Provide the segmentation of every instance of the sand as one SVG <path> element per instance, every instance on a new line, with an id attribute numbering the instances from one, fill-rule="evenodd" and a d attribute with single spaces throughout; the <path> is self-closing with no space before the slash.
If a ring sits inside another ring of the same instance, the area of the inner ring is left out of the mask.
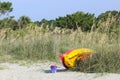
<path id="1" fill-rule="evenodd" d="M 0 72 L 0 80 L 120 80 L 120 74 L 101 73 L 89 73 L 75 72 L 66 70 L 61 64 L 59 64 L 52 62 L 36 62 L 38 63 L 34 63 L 27 65 L 22 65 L 18 63 L 0 63 L 0 66 L 4 67 L 4 69 L 1 69 Z M 52 64 L 56 64 L 58 66 L 57 71 L 56 73 L 51 73 L 50 69 L 50 65 Z"/>

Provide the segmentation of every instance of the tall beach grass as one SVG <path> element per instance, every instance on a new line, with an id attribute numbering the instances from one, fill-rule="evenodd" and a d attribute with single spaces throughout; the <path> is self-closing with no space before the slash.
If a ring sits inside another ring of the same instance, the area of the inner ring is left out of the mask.
<path id="1" fill-rule="evenodd" d="M 90 58 L 85 62 L 78 61 L 76 66 L 74 70 L 86 72 L 116 72 L 120 73 L 120 50 L 120 39 L 119 35 L 113 34 L 112 33 L 108 35 L 108 33 L 101 33 L 96 30 L 96 31 L 87 32 L 83 32 L 79 29 L 76 30 L 62 29 L 56 27 L 53 31 L 49 30 L 49 28 L 48 27 L 45 31 L 42 27 L 28 27 L 21 30 L 18 30 L 14 31 L 10 29 L 7 29 L 1 30 L 0 41 L 0 58 L 1 56 L 0 62 L 4 61 L 15 60 L 13 59 L 22 60 L 50 60 L 59 61 L 58 54 L 64 53 L 67 50 L 71 49 L 84 48 L 88 48 L 93 50 L 93 56 Z M 116 37 L 117 35 L 117 39 Z"/>

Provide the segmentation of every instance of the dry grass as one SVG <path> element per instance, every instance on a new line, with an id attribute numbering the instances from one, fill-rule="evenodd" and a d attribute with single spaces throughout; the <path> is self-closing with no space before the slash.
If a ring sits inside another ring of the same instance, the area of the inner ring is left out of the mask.
<path id="1" fill-rule="evenodd" d="M 111 34 L 116 36 L 110 36 L 106 33 L 101 33 L 97 31 L 85 32 L 83 32 L 79 29 L 75 30 L 64 29 L 56 28 L 52 31 L 48 28 L 45 30 L 42 26 L 40 27 L 31 26 L 21 30 L 15 31 L 14 31 L 10 29 L 0 30 L 3 31 L 1 35 L 0 36 L 0 56 L 2 57 L 5 55 L 9 55 L 12 57 L 9 59 L 8 57 L 8 61 L 12 58 L 14 59 L 25 60 L 29 60 L 27 59 L 34 60 L 41 60 L 45 59 L 50 60 L 59 60 L 58 58 L 58 54 L 63 53 L 67 50 L 69 49 L 84 48 L 88 48 L 94 50 L 95 55 L 88 61 L 84 63 L 78 63 L 78 66 L 74 69 L 76 70 L 88 72 L 111 72 L 120 72 L 120 68 L 119 70 L 120 64 L 119 65 L 120 57 L 120 49 L 119 51 L 120 45 L 120 41 L 118 36 L 118 38 L 114 38 L 119 35 L 113 34 Z M 6 58 L 3 58 L 3 62 L 4 60 Z"/>

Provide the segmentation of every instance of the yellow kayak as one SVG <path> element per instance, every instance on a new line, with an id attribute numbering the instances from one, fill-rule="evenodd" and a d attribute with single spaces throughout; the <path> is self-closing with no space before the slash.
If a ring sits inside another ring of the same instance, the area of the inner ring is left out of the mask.
<path id="1" fill-rule="evenodd" d="M 60 54 L 59 56 L 61 59 L 64 66 L 64 67 L 68 68 L 72 68 L 75 67 L 77 59 L 78 60 L 80 60 L 85 61 L 87 58 L 88 57 L 92 54 L 92 50 L 84 48 L 80 48 L 82 49 L 70 50 L 69 50 L 63 54 Z"/>

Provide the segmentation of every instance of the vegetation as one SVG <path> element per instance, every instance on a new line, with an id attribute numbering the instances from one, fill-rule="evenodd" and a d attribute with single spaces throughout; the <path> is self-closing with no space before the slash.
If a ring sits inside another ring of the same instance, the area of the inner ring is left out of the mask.
<path id="1" fill-rule="evenodd" d="M 87 48 L 94 50 L 93 56 L 88 59 L 88 60 L 84 62 L 78 61 L 76 66 L 74 70 L 86 72 L 115 72 L 120 73 L 120 63 L 119 65 L 120 57 L 120 49 L 119 51 L 120 45 L 120 12 L 118 11 L 105 11 L 107 12 L 101 14 L 97 17 L 94 16 L 94 14 L 87 13 L 81 12 L 77 12 L 73 14 L 66 15 L 65 17 L 61 17 L 57 18 L 54 20 L 48 20 L 44 19 L 40 21 L 38 21 L 32 22 L 30 18 L 26 16 L 22 16 L 16 21 L 13 16 L 8 17 L 8 16 L 0 20 L 0 62 L 4 61 L 19 60 L 54 60 L 58 61 L 58 54 L 63 53 L 68 49 Z M 11 9 L 12 3 L 8 2 L 0 2 L 0 4 L 9 5 L 6 9 L 0 6 L 0 17 L 5 14 L 2 13 L 10 12 L 13 10 Z"/>
<path id="2" fill-rule="evenodd" d="M 0 15 L 9 13 L 10 12 L 13 10 L 12 5 L 12 3 L 8 2 L 1 2 L 0 0 Z"/>
<path id="3" fill-rule="evenodd" d="M 94 54 L 93 55 L 88 61 L 80 63 L 78 63 L 77 67 L 73 70 L 88 72 L 118 72 L 119 74 L 120 70 L 120 66 L 119 62 L 120 58 L 120 53 L 119 46 L 120 48 L 119 42 L 120 44 L 120 39 L 116 39 L 115 36 L 110 36 L 106 33 L 102 33 L 95 31 L 87 32 L 83 32 L 79 29 L 75 30 L 76 31 L 69 29 L 60 29 L 56 27 L 53 31 L 50 31 L 49 28 L 44 31 L 44 29 L 41 25 L 41 27 L 29 28 L 27 27 L 21 30 L 14 31 L 14 30 L 9 29 L 5 29 L 1 36 L 0 44 L 1 49 L 0 50 L 0 55 L 4 57 L 4 56 L 7 57 L 8 61 L 15 59 L 20 60 L 58 60 L 56 61 L 61 60 L 58 58 L 58 54 L 63 53 L 67 50 L 70 49 L 84 48 L 88 48 L 94 50 Z M 116 35 L 115 33 L 114 35 Z M 6 59 L 5 57 L 4 59 Z M 6 55 L 8 56 L 5 56 Z"/>

